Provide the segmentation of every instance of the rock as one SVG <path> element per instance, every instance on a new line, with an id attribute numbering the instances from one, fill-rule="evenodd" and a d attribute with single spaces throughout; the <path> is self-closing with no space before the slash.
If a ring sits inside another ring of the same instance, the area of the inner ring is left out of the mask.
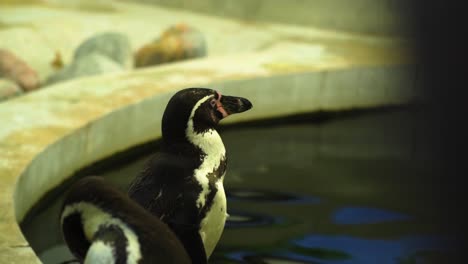
<path id="1" fill-rule="evenodd" d="M 15 82 L 7 79 L 0 78 L 0 101 L 2 101 L 15 96 L 22 94 L 23 91 L 22 90 Z"/>
<path id="2" fill-rule="evenodd" d="M 75 60 L 70 64 L 64 67 L 63 69 L 52 75 L 47 79 L 46 84 L 49 85 L 61 81 L 69 80 L 75 78 L 79 77 L 90 76 L 99 74 L 115 72 L 123 71 L 122 67 L 117 63 L 113 60 L 106 56 L 97 53 L 93 53 L 85 56 L 81 56 Z"/>
<path id="3" fill-rule="evenodd" d="M 145 67 L 158 64 L 182 60 L 206 56 L 206 42 L 202 33 L 198 30 L 185 24 L 178 24 L 170 27 L 162 33 L 160 37 L 153 42 L 145 45 L 138 50 L 135 55 L 135 67 Z"/>
<path id="4" fill-rule="evenodd" d="M 16 55 L 9 51 L 4 49 L 0 49 L 0 77 L 5 77 L 15 81 L 23 90 L 28 91 L 38 89 L 40 85 L 40 81 L 37 72 L 30 67 L 26 62 L 16 56 Z"/>
<path id="5" fill-rule="evenodd" d="M 114 32 L 105 32 L 93 36 L 84 41 L 76 50 L 74 54 L 74 60 L 75 60 L 93 53 L 97 53 L 106 56 L 122 66 L 124 68 L 130 68 L 132 65 L 132 51 L 131 47 L 130 42 L 127 36 L 123 34 Z"/>
<path id="6" fill-rule="evenodd" d="M 132 56 L 130 42 L 126 36 L 120 33 L 112 32 L 106 32 L 97 34 L 87 39 L 79 45 L 74 54 L 73 61 L 64 67 L 60 54 L 57 52 L 52 64 L 59 71 L 52 75 L 47 79 L 46 84 L 49 85 L 61 81 L 69 80 L 74 78 L 94 75 L 120 71 L 132 67 Z"/>

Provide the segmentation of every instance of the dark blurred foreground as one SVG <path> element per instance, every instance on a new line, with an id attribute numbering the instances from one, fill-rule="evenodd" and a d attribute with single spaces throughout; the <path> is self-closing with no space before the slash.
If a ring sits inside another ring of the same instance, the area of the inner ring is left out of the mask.
<path id="1" fill-rule="evenodd" d="M 448 219 L 452 219 L 456 229 L 459 230 L 459 247 L 465 247 L 465 239 L 467 218 L 465 213 L 466 203 L 464 179 L 467 175 L 467 138 L 468 132 L 466 128 L 467 99 L 466 74 L 466 47 L 468 47 L 465 35 L 466 29 L 466 15 L 461 4 L 450 1 L 421 1 L 414 1 L 414 31 L 417 37 L 416 46 L 416 51 L 419 58 L 420 79 L 419 83 L 422 89 L 423 94 L 429 98 L 431 103 L 424 119 L 427 126 L 434 139 L 432 146 L 440 161 L 435 164 L 429 164 L 436 172 L 432 179 L 434 190 L 433 201 L 433 208 Z M 462 256 L 460 256 L 460 263 L 467 263 L 462 261 Z"/>

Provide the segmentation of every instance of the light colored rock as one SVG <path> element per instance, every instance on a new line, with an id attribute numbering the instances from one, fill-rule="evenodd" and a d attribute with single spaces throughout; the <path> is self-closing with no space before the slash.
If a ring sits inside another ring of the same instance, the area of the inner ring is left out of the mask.
<path id="1" fill-rule="evenodd" d="M 10 80 L 6 79 L 0 78 L 0 102 L 7 99 L 21 94 L 22 92 L 21 88 L 14 82 Z"/>
<path id="2" fill-rule="evenodd" d="M 84 55 L 79 57 L 69 65 L 66 66 L 62 69 L 47 79 L 46 84 L 49 85 L 62 81 L 70 80 L 75 78 L 96 75 L 100 74 L 118 72 L 123 70 L 121 66 L 117 63 L 108 57 L 97 53 L 90 53 L 92 54 Z"/>
<path id="3" fill-rule="evenodd" d="M 49 85 L 60 81 L 64 81 L 80 77 L 95 75 L 120 71 L 124 69 L 128 69 L 132 67 L 133 61 L 130 43 L 126 35 L 116 32 L 103 32 L 95 35 L 87 39 L 81 44 L 79 45 L 74 54 L 74 58 L 70 64 L 63 67 L 57 72 L 53 74 L 47 79 L 46 84 Z M 54 61 L 54 65 L 62 62 L 61 57 L 57 57 L 58 52 Z"/>
<path id="4" fill-rule="evenodd" d="M 74 60 L 77 60 L 88 55 L 95 53 L 105 56 L 113 60 L 124 68 L 130 68 L 133 64 L 132 52 L 130 42 L 127 36 L 121 33 L 115 32 L 103 32 L 105 33 L 100 33 L 93 36 L 84 41 L 76 50 L 74 56 Z"/>

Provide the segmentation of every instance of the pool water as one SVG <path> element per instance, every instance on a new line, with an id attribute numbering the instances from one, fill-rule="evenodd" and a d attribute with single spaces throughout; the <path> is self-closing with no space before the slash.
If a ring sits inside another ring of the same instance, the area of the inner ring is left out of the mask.
<path id="1" fill-rule="evenodd" d="M 210 259 L 210 263 L 328 263 L 332 264 L 449 263 L 452 247 L 451 231 L 439 228 L 438 223 L 446 221 L 432 209 L 430 199 L 433 188 L 430 182 L 430 152 L 425 149 L 428 139 L 417 125 L 417 116 L 412 110 L 396 108 L 390 110 L 358 113 L 323 119 L 307 118 L 301 121 L 287 122 L 275 122 L 222 128 L 220 132 L 228 152 L 228 167 L 225 183 L 228 200 L 228 212 L 230 216 L 221 240 Z M 24 233 L 33 248 L 44 263 L 58 264 L 73 259 L 62 240 L 58 219 L 63 189 L 47 202 L 47 206 L 24 221 L 21 226 Z M 88 172 L 103 176 L 124 190 L 152 153 L 157 150 L 157 143 L 152 151 L 113 165 L 111 169 L 95 169 Z"/>

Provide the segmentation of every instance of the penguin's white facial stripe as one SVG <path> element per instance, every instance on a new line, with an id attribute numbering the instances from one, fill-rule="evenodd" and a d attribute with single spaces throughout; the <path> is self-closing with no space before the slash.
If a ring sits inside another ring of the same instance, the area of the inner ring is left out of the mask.
<path id="1" fill-rule="evenodd" d="M 106 244 L 102 241 L 97 241 L 92 243 L 92 244 L 88 250 L 86 257 L 84 261 L 84 264 L 100 264 L 115 263 L 116 259 L 115 260 L 115 255 L 114 248 L 110 245 Z"/>
<path id="2" fill-rule="evenodd" d="M 128 242 L 126 250 L 127 252 L 127 263 L 137 263 L 141 258 L 141 253 L 138 238 L 134 231 L 121 220 L 112 216 L 98 207 L 88 202 L 80 202 L 69 205 L 65 207 L 61 216 L 61 221 L 62 225 L 65 218 L 72 214 L 77 213 L 81 215 L 83 230 L 87 239 L 91 242 L 94 235 L 99 229 L 101 226 L 112 225 L 118 226 L 123 232 Z"/>
<path id="3" fill-rule="evenodd" d="M 214 98 L 214 95 L 209 95 L 207 96 L 206 96 L 201 99 L 196 103 L 192 109 L 189 119 L 189 121 L 190 123 L 190 120 L 193 120 L 193 118 L 197 109 L 205 102 L 209 99 L 212 98 Z"/>
<path id="4" fill-rule="evenodd" d="M 228 113 L 221 102 L 222 95 L 218 92 L 214 93 L 216 94 L 209 95 L 204 97 L 198 101 L 197 102 L 192 109 L 190 114 L 189 121 L 194 119 L 197 112 L 203 104 L 204 106 L 206 101 L 207 103 L 208 101 L 210 109 L 212 118 L 212 119 L 215 124 L 219 122 L 219 120 L 223 119 L 229 115 Z"/>

